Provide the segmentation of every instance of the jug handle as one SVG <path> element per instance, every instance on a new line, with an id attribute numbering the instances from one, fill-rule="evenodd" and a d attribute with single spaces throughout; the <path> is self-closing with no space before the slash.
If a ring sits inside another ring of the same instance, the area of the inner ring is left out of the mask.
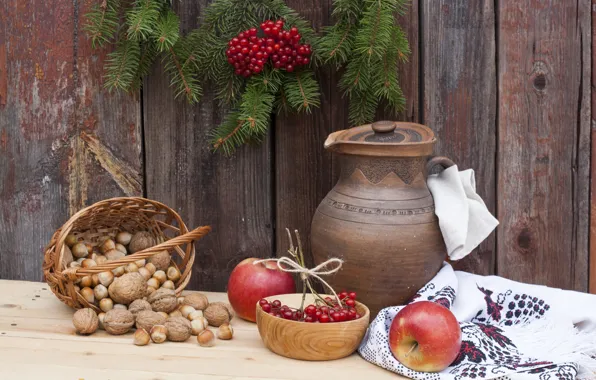
<path id="1" fill-rule="evenodd" d="M 445 169 L 455 165 L 455 163 L 450 159 L 446 157 L 442 156 L 432 156 L 427 162 L 426 169 L 427 167 L 427 173 L 430 173 L 433 168 L 438 165 L 440 165 Z"/>

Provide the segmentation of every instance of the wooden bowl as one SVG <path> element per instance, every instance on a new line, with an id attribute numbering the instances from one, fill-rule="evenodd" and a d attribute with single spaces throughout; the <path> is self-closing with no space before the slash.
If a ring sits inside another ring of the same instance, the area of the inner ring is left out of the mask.
<path id="1" fill-rule="evenodd" d="M 256 317 L 259 333 L 266 347 L 275 353 L 279 355 L 295 359 L 313 361 L 335 360 L 348 356 L 356 350 L 364 336 L 369 323 L 370 311 L 365 305 L 357 302 L 356 308 L 361 317 L 356 320 L 333 323 L 309 323 L 293 321 L 275 317 L 263 311 L 257 303 Z M 286 294 L 265 298 L 270 302 L 276 299 L 291 307 L 299 307 L 301 302 L 302 294 Z M 305 306 L 314 302 L 314 296 L 307 294 Z"/>

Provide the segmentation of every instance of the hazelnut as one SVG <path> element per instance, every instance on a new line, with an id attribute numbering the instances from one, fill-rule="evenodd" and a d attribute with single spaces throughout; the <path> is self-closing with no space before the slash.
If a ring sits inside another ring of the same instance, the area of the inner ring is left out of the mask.
<path id="1" fill-rule="evenodd" d="M 157 290 L 156 289 L 156 288 L 149 286 L 148 285 L 146 293 L 146 297 L 148 297 Z"/>
<path id="2" fill-rule="evenodd" d="M 182 342 L 187 340 L 191 335 L 191 326 L 190 322 L 186 319 L 182 317 L 170 317 L 165 321 L 164 325 L 167 330 L 167 339 L 174 342 Z"/>
<path id="3" fill-rule="evenodd" d="M 154 343 L 163 343 L 167 338 L 167 330 L 165 326 L 163 325 L 155 325 L 151 330 L 150 335 L 151 333 L 151 338 Z"/>
<path id="4" fill-rule="evenodd" d="M 225 324 L 220 325 L 217 331 L 217 338 L 223 340 L 228 340 L 232 339 L 233 335 L 233 330 L 232 326 L 228 323 L 223 323 Z"/>
<path id="5" fill-rule="evenodd" d="M 127 333 L 134 324 L 134 317 L 132 313 L 128 310 L 116 309 L 112 309 L 106 313 L 104 320 L 104 324 L 105 330 L 109 333 L 113 335 L 121 335 Z"/>
<path id="6" fill-rule="evenodd" d="M 92 252 L 93 254 L 93 246 L 89 243 L 85 243 L 86 248 L 87 248 L 88 254 L 89 256 Z"/>
<path id="7" fill-rule="evenodd" d="M 62 262 L 64 268 L 68 267 L 73 261 L 74 260 L 71 249 L 67 246 L 69 245 L 63 245 L 63 249 Z"/>
<path id="8" fill-rule="evenodd" d="M 135 331 L 134 335 L 134 339 L 133 341 L 135 345 L 140 346 L 148 345 L 151 339 L 149 333 L 144 329 L 140 328 Z"/>
<path id="9" fill-rule="evenodd" d="M 101 265 L 106 263 L 108 261 L 106 257 L 103 255 L 97 255 L 95 259 L 97 265 Z"/>
<path id="10" fill-rule="evenodd" d="M 169 317 L 182 317 L 182 313 L 178 310 L 174 310 L 176 311 L 173 311 L 169 313 Z"/>
<path id="11" fill-rule="evenodd" d="M 138 271 L 145 279 L 146 280 L 150 280 L 148 279 L 152 278 L 152 274 L 149 271 L 149 270 L 144 267 L 140 267 L 139 266 Z"/>
<path id="12" fill-rule="evenodd" d="M 80 265 L 86 258 L 87 257 L 85 257 L 81 258 L 80 258 L 76 260 Z"/>
<path id="13" fill-rule="evenodd" d="M 163 270 L 158 270 L 153 274 L 153 278 L 154 278 L 158 280 L 160 285 L 164 283 L 167 279 L 167 275 L 166 274 Z"/>
<path id="14" fill-rule="evenodd" d="M 148 280 L 147 281 L 147 285 L 152 288 L 157 289 L 159 288 L 161 284 L 160 284 L 158 279 L 152 277 Z"/>
<path id="15" fill-rule="evenodd" d="M 124 245 L 128 245 L 130 243 L 132 236 L 133 235 L 129 233 L 124 231 L 118 233 L 115 238 L 117 243 Z"/>
<path id="16" fill-rule="evenodd" d="M 125 268 L 125 273 L 129 273 L 138 272 L 138 268 L 139 269 L 137 265 L 133 263 L 129 263 Z"/>
<path id="17" fill-rule="evenodd" d="M 115 307 L 111 298 L 104 298 L 99 301 L 99 308 L 104 312 L 106 312 L 113 309 Z"/>
<path id="18" fill-rule="evenodd" d="M 95 261 L 96 257 L 98 256 L 97 253 L 93 252 L 92 254 L 87 257 L 87 258 Z"/>
<path id="19" fill-rule="evenodd" d="M 73 247 L 78 241 L 77 237 L 75 235 L 71 234 L 70 234 L 66 236 L 64 243 L 69 247 Z"/>
<path id="20" fill-rule="evenodd" d="M 168 318 L 169 318 L 169 314 L 164 312 L 156 312 L 165 318 L 164 319 L 164 320 Z"/>
<path id="21" fill-rule="evenodd" d="M 97 266 L 97 264 L 94 260 L 90 259 L 86 259 L 82 261 L 81 266 L 84 268 L 90 268 L 96 266 Z"/>
<path id="22" fill-rule="evenodd" d="M 80 292 L 81 288 L 77 285 L 74 286 L 75 292 Z"/>
<path id="23" fill-rule="evenodd" d="M 114 274 L 110 271 L 105 271 L 107 272 L 102 272 L 97 275 L 100 284 L 106 287 L 110 286 L 114 279 Z"/>
<path id="24" fill-rule="evenodd" d="M 177 306 L 176 295 L 174 290 L 164 288 L 160 288 L 153 293 L 148 297 L 148 301 L 151 305 L 154 311 L 161 311 L 169 313 L 175 310 Z"/>
<path id="25" fill-rule="evenodd" d="M 109 251 L 113 250 L 116 248 L 115 243 L 114 241 L 108 238 L 101 243 L 99 247 L 101 253 L 105 254 L 106 253 Z"/>
<path id="26" fill-rule="evenodd" d="M 80 281 L 79 285 L 82 287 L 91 287 L 92 285 L 92 280 L 91 276 L 85 276 L 81 278 Z"/>
<path id="27" fill-rule="evenodd" d="M 205 310 L 209 304 L 207 296 L 201 293 L 195 292 L 197 293 L 191 293 L 185 296 L 183 303 L 183 304 L 191 306 L 197 310 Z"/>
<path id="28" fill-rule="evenodd" d="M 158 271 L 159 270 L 166 271 L 170 265 L 171 259 L 169 252 L 166 249 L 155 254 L 147 259 L 148 262 L 154 264 L 154 265 Z"/>
<path id="29" fill-rule="evenodd" d="M 110 297 L 117 303 L 128 304 L 136 299 L 143 298 L 146 293 L 147 285 L 142 275 L 137 272 L 124 274 L 120 277 L 116 278 L 108 288 Z"/>
<path id="30" fill-rule="evenodd" d="M 114 304 L 113 309 L 115 309 L 128 310 L 127 306 L 122 304 Z"/>
<path id="31" fill-rule="evenodd" d="M 145 300 L 141 299 L 136 299 L 138 300 L 134 300 L 129 306 L 128 309 L 132 314 L 136 316 L 140 311 L 147 310 L 152 310 L 151 305 L 150 303 Z"/>
<path id="32" fill-rule="evenodd" d="M 86 243 L 81 242 L 80 243 L 76 243 L 72 248 L 72 255 L 76 258 L 78 259 L 87 257 L 89 253 L 85 244 Z"/>
<path id="33" fill-rule="evenodd" d="M 204 317 L 200 317 L 193 320 L 191 320 L 191 331 L 192 335 L 197 335 L 208 327 L 208 323 L 206 319 Z"/>
<path id="34" fill-rule="evenodd" d="M 179 272 L 178 268 L 172 266 L 168 268 L 166 273 L 168 279 L 174 282 L 178 281 L 180 279 L 181 275 L 180 270 Z"/>
<path id="35" fill-rule="evenodd" d="M 182 305 L 184 300 L 184 297 L 178 297 L 177 300 L 178 305 Z"/>
<path id="36" fill-rule="evenodd" d="M 126 256 L 125 255 L 125 254 L 118 250 L 114 249 L 111 250 L 106 252 L 105 251 L 104 255 L 108 261 L 111 261 L 120 259 Z"/>
<path id="37" fill-rule="evenodd" d="M 155 245 L 155 239 L 151 233 L 146 231 L 141 231 L 134 234 L 131 239 L 128 247 L 131 253 L 135 253 Z"/>
<path id="38" fill-rule="evenodd" d="M 100 284 L 98 275 L 97 274 L 93 274 L 91 277 L 92 283 L 92 287 L 95 287 Z"/>
<path id="39" fill-rule="evenodd" d="M 164 282 L 161 287 L 163 288 L 172 289 L 170 290 L 175 290 L 175 286 L 173 282 L 170 280 L 168 280 Z"/>
<path id="40" fill-rule="evenodd" d="M 151 274 L 152 277 L 153 275 L 157 270 L 154 264 L 152 263 L 147 263 L 145 266 L 145 267 Z"/>
<path id="41" fill-rule="evenodd" d="M 204 311 L 204 315 L 210 325 L 213 326 L 218 327 L 224 323 L 229 323 L 233 316 L 230 310 L 232 308 L 221 302 L 215 302 L 210 304 Z"/>
<path id="42" fill-rule="evenodd" d="M 98 328 L 99 320 L 95 311 L 90 308 L 86 308 L 78 310 L 74 313 L 73 318 L 73 324 L 75 328 L 77 333 L 85 335 L 94 333 Z"/>
<path id="43" fill-rule="evenodd" d="M 99 325 L 99 329 L 105 330 L 104 324 L 103 324 L 105 317 L 105 312 L 102 312 L 97 315 L 98 317 Z"/>
<path id="44" fill-rule="evenodd" d="M 100 301 L 104 299 L 108 296 L 108 289 L 103 285 L 100 284 L 93 288 L 94 295 L 96 299 Z"/>
<path id="45" fill-rule="evenodd" d="M 135 265 L 140 268 L 145 266 L 146 265 L 146 261 L 145 259 L 142 259 L 135 261 Z"/>
<path id="46" fill-rule="evenodd" d="M 197 340 L 200 346 L 205 347 L 211 347 L 215 345 L 215 337 L 213 333 L 210 329 L 205 329 L 197 335 Z"/>
<path id="47" fill-rule="evenodd" d="M 70 261 L 69 267 L 72 268 L 76 268 L 81 267 L 80 263 L 79 263 L 76 261 L 72 261 L 71 263 Z"/>
<path id="48" fill-rule="evenodd" d="M 186 305 L 182 305 L 178 310 L 181 312 L 182 316 L 188 319 L 189 314 L 196 311 L 192 306 Z"/>
<path id="49" fill-rule="evenodd" d="M 112 273 L 113 273 L 115 277 L 119 277 L 123 275 L 125 273 L 124 270 L 124 266 L 119 266 L 119 267 L 112 269 Z"/>
<path id="50" fill-rule="evenodd" d="M 165 322 L 168 317 L 156 312 L 149 310 L 140 310 L 136 315 L 136 327 L 145 329 L 145 330 L 149 331 L 156 325 L 161 325 Z"/>
<path id="51" fill-rule="evenodd" d="M 204 312 L 200 310 L 196 310 L 188 315 L 187 318 L 188 319 L 192 321 L 198 318 L 202 318 L 204 317 L 203 313 Z"/>
<path id="52" fill-rule="evenodd" d="M 125 254 L 125 255 L 127 254 L 127 250 L 126 249 L 122 244 L 118 243 L 115 245 L 115 249 Z"/>
<path id="53" fill-rule="evenodd" d="M 81 289 L 80 293 L 85 300 L 90 304 L 92 304 L 95 302 L 94 291 L 89 287 L 85 287 Z"/>

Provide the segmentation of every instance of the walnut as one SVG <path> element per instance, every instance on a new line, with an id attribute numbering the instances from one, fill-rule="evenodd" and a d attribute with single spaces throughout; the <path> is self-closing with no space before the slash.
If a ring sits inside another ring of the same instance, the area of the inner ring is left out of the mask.
<path id="1" fill-rule="evenodd" d="M 160 314 L 156 312 L 149 310 L 142 310 L 137 313 L 136 318 L 136 327 L 145 329 L 150 332 L 154 325 L 163 325 L 167 318 Z"/>
<path id="2" fill-rule="evenodd" d="M 149 296 L 147 300 L 151 305 L 153 310 L 157 312 L 164 312 L 169 313 L 173 311 L 177 308 L 177 300 L 175 291 L 170 289 L 164 288 L 160 288 L 154 292 Z"/>
<path id="3" fill-rule="evenodd" d="M 150 303 L 143 299 L 136 299 L 129 305 L 128 310 L 136 317 L 139 312 L 145 310 L 152 310 L 151 305 Z M 151 329 L 145 329 L 149 331 Z"/>
<path id="4" fill-rule="evenodd" d="M 205 310 L 209 304 L 208 297 L 201 293 L 192 293 L 185 296 L 183 301 L 182 302 L 183 305 L 188 305 L 193 307 L 194 309 L 199 310 Z"/>
<path id="5" fill-rule="evenodd" d="M 121 309 L 112 309 L 105 314 L 104 321 L 104 327 L 107 332 L 113 335 L 121 335 L 127 333 L 134 324 L 134 315 L 130 311 Z"/>
<path id="6" fill-rule="evenodd" d="M 97 315 L 93 309 L 89 308 L 85 308 L 79 310 L 74 313 L 73 318 L 73 324 L 77 332 L 84 335 L 91 334 L 95 332 L 98 328 L 99 324 L 99 320 Z"/>
<path id="7" fill-rule="evenodd" d="M 137 272 L 131 272 L 133 273 L 128 273 L 116 278 L 108 288 L 109 294 L 115 303 L 122 304 L 129 304 L 133 301 L 145 297 L 147 288 L 147 284 L 143 276 Z"/>
<path id="8" fill-rule="evenodd" d="M 224 323 L 229 323 L 233 317 L 233 313 L 231 311 L 231 306 L 228 305 L 222 302 L 215 302 L 210 304 L 204 311 L 204 316 L 207 320 L 210 326 L 218 327 Z"/>
<path id="9" fill-rule="evenodd" d="M 135 233 L 132 237 L 128 246 L 128 248 L 131 253 L 135 253 L 137 252 L 153 246 L 156 244 L 155 239 L 151 233 L 146 231 L 142 231 Z"/>
<path id="10" fill-rule="evenodd" d="M 164 324 L 167 330 L 167 340 L 175 342 L 182 342 L 187 340 L 191 335 L 191 326 L 190 321 L 183 317 L 172 317 L 168 318 Z"/>
<path id="11" fill-rule="evenodd" d="M 165 272 L 168 268 L 170 264 L 171 258 L 169 252 L 166 250 L 159 252 L 148 258 L 148 263 L 152 263 L 154 265 L 157 270 L 161 270 Z"/>

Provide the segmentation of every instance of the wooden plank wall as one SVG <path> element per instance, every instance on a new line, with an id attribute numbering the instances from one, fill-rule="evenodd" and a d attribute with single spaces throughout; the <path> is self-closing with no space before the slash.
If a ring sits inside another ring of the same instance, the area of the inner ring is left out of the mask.
<path id="1" fill-rule="evenodd" d="M 206 135 L 224 116 L 206 87 L 204 100 L 194 107 L 172 98 L 168 80 L 157 63 L 139 95 L 108 94 L 101 89 L 101 71 L 107 51 L 95 52 L 80 29 L 82 16 L 93 0 L 55 1 L 53 5 L 30 1 L 7 0 L 0 5 L 0 248 L 0 278 L 40 280 L 41 250 L 52 234 L 74 210 L 100 199 L 123 194 L 143 194 L 172 206 L 191 227 L 209 223 L 215 230 L 201 242 L 191 287 L 209 290 L 224 290 L 228 273 L 238 261 L 247 256 L 269 257 L 286 253 L 285 227 L 298 228 L 307 241 L 312 214 L 338 176 L 337 160 L 322 148 L 328 133 L 347 127 L 346 101 L 336 87 L 340 73 L 332 68 L 321 70 L 322 109 L 305 116 L 283 115 L 275 117 L 269 136 L 262 145 L 242 148 L 231 159 L 210 153 Z M 407 108 L 398 119 L 426 123 L 439 135 L 436 153 L 449 156 L 463 169 L 474 168 L 479 193 L 502 224 L 469 258 L 455 264 L 458 268 L 484 274 L 497 274 L 521 281 L 596 292 L 596 196 L 589 182 L 596 183 L 596 145 L 590 135 L 596 136 L 592 65 L 594 60 L 595 0 L 571 2 L 538 2 L 531 0 L 412 0 L 408 13 L 399 19 L 408 34 L 413 56 L 400 69 L 400 81 L 407 97 Z M 332 0 L 286 0 L 318 29 L 331 22 Z M 209 0 L 174 2 L 185 32 L 198 26 L 198 17 Z M 590 195 L 592 200 L 592 240 L 590 236 Z"/>

